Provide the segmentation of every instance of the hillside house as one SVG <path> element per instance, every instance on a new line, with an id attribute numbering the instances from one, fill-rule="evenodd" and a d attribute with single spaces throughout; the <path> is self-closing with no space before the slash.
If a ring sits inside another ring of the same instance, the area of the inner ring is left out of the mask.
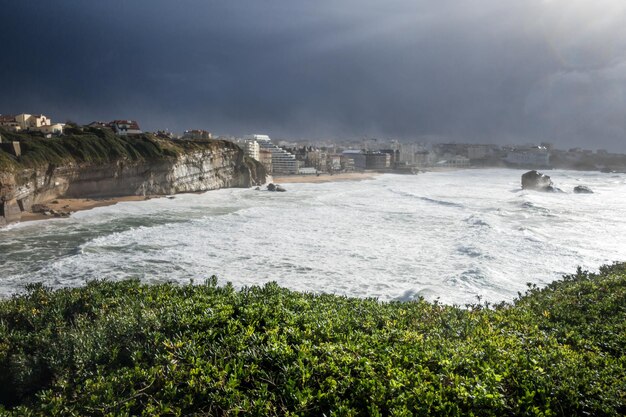
<path id="1" fill-rule="evenodd" d="M 186 130 L 183 134 L 182 139 L 197 140 L 207 140 L 212 139 L 212 134 L 209 132 L 204 130 L 198 129 L 193 129 L 191 130 Z"/>
<path id="2" fill-rule="evenodd" d="M 0 116 L 0 126 L 8 130 L 16 132 L 21 131 L 38 131 L 44 133 L 45 135 L 62 134 L 65 125 L 61 123 L 57 123 L 53 124 L 50 118 L 41 114 L 36 115 L 26 114 L 19 114 L 17 115 L 8 115 Z"/>
<path id="3" fill-rule="evenodd" d="M 53 123 L 55 124 L 43 125 L 35 129 L 45 134 L 46 135 L 58 135 L 63 134 L 63 129 L 64 131 L 65 124 L 59 123 Z"/>
<path id="4" fill-rule="evenodd" d="M 16 132 L 21 130 L 21 126 L 13 115 L 0 115 L 0 127 L 1 127 L 9 131 Z"/>
<path id="5" fill-rule="evenodd" d="M 22 130 L 38 130 L 39 127 L 51 125 L 51 119 L 44 115 L 40 114 L 36 115 L 24 114 L 20 114 L 15 116 L 17 122 L 19 123 Z"/>
<path id="6" fill-rule="evenodd" d="M 100 128 L 108 127 L 109 125 L 108 123 L 100 121 L 94 121 L 86 125 L 87 127 Z"/>
<path id="7" fill-rule="evenodd" d="M 137 122 L 133 120 L 114 120 L 107 125 L 118 135 L 123 136 L 135 134 L 141 134 L 142 132 Z"/>

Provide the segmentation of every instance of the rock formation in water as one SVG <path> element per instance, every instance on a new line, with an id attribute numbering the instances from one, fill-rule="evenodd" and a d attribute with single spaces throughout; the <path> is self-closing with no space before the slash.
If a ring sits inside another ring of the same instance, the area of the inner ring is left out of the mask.
<path id="1" fill-rule="evenodd" d="M 589 187 L 582 185 L 577 185 L 579 186 L 574 187 L 573 192 L 579 194 L 592 194 L 593 192 Z"/>
<path id="2" fill-rule="evenodd" d="M 284 192 L 287 190 L 281 186 L 277 184 L 276 184 L 271 183 L 267 185 L 267 190 L 273 192 Z"/>
<path id="3" fill-rule="evenodd" d="M 526 172 L 522 175 L 521 180 L 522 189 L 527 189 L 540 191 L 555 192 L 561 191 L 558 188 L 554 187 L 550 177 L 535 170 Z"/>
<path id="4" fill-rule="evenodd" d="M 23 153 L 19 158 L 0 151 L 0 226 L 19 221 L 23 212 L 31 211 L 34 204 L 42 204 L 59 197 L 74 198 L 98 198 L 137 195 L 162 195 L 186 192 L 197 192 L 229 187 L 248 187 L 266 183 L 266 174 L 262 165 L 253 159 L 244 156 L 243 150 L 233 143 L 222 141 L 176 141 L 161 139 L 148 134 L 133 138 L 114 137 L 110 132 L 91 132 L 87 134 L 61 138 L 46 139 L 34 137 L 20 137 Z"/>

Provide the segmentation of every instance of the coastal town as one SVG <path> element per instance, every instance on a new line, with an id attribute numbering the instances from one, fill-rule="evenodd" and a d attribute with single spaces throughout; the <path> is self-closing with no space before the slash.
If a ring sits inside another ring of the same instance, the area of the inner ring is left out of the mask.
<path id="1" fill-rule="evenodd" d="M 265 134 L 250 134 L 239 137 L 230 135 L 214 135 L 205 129 L 191 129 L 178 134 L 165 130 L 150 132 L 157 137 L 174 141 L 185 140 L 199 141 L 214 140 L 225 140 L 236 144 L 244 150 L 246 155 L 260 162 L 268 173 L 279 176 L 333 174 L 370 171 L 414 174 L 426 170 L 499 167 L 556 169 L 591 170 L 610 172 L 615 171 L 623 172 L 626 168 L 626 155 L 601 149 L 592 150 L 579 148 L 559 149 L 549 142 L 507 145 L 450 142 L 419 139 L 412 140 L 382 139 L 369 137 L 344 140 L 319 140 L 309 141 L 282 139 L 276 140 Z M 108 129 L 120 136 L 135 135 L 144 133 L 137 121 L 129 119 L 118 119 L 110 121 L 94 121 L 83 126 L 72 122 L 64 123 L 54 122 L 47 115 L 22 113 L 13 115 L 0 115 L 0 147 L 16 156 L 20 153 L 18 142 L 2 138 L 2 133 L 24 133 L 50 138 L 71 134 L 76 129 Z"/>

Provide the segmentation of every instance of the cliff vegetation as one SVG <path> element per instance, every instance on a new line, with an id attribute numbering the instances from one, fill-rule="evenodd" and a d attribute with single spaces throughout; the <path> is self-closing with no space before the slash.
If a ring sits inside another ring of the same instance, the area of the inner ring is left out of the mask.
<path id="1" fill-rule="evenodd" d="M 107 164 L 121 160 L 132 161 L 140 161 L 176 157 L 182 153 L 209 148 L 213 146 L 221 146 L 232 147 L 237 145 L 219 141 L 175 141 L 160 138 L 148 133 L 126 136 L 118 136 L 109 128 L 74 127 L 67 129 L 67 134 L 59 137 L 45 138 L 38 134 L 32 134 L 8 132 L 2 132 L 3 138 L 7 141 L 16 141 L 20 142 L 22 153 L 21 157 L 16 157 L 0 149 L 0 171 L 9 169 L 13 170 L 23 168 L 36 168 L 50 164 L 59 165 L 74 163 Z"/>
<path id="2" fill-rule="evenodd" d="M 215 276 L 201 285 L 143 285 L 136 281 L 93 282 L 83 288 L 52 291 L 40 285 L 30 285 L 25 294 L 0 301 L 0 413 L 11 416 L 60 415 L 117 416 L 138 415 L 217 415 L 404 416 L 423 415 L 446 416 L 615 416 L 626 415 L 626 263 L 603 267 L 598 274 L 580 271 L 542 289 L 532 286 L 512 304 L 487 305 L 479 303 L 462 308 L 423 301 L 382 303 L 376 300 L 292 292 L 273 284 L 236 291 L 231 285 L 218 286 Z"/>

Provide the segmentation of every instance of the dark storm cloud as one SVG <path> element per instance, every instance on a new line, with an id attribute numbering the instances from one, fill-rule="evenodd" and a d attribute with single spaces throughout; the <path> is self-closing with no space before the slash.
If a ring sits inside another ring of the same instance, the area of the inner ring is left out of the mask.
<path id="1" fill-rule="evenodd" d="M 0 112 L 49 112 L 55 119 L 85 121 L 123 117 L 138 118 L 147 129 L 167 128 L 178 131 L 188 128 L 204 128 L 220 133 L 264 132 L 277 137 L 306 138 L 375 136 L 413 138 L 428 135 L 462 141 L 507 142 L 552 141 L 567 147 L 584 146 L 626 150 L 626 7 L 621 0 L 534 0 L 507 3 L 500 0 L 379 1 L 361 0 L 304 2 L 280 0 L 200 1 L 113 1 L 104 2 L 48 1 L 1 2 L 4 17 L 0 30 L 4 53 L 0 67 Z"/>

